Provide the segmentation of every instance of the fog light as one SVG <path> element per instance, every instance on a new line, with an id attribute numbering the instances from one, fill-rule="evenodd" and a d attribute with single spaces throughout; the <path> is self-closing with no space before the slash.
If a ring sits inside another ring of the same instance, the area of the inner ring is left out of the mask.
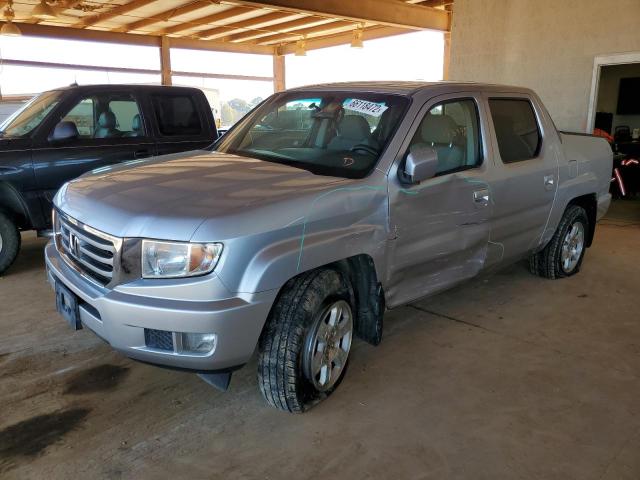
<path id="1" fill-rule="evenodd" d="M 215 349 L 217 341 L 217 335 L 210 333 L 205 334 L 195 333 L 181 333 L 182 337 L 182 351 L 186 353 L 190 353 L 207 354 L 211 352 Z"/>

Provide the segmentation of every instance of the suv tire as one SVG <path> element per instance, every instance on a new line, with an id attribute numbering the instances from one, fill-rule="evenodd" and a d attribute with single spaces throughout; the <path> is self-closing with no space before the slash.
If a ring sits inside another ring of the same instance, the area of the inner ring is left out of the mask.
<path id="1" fill-rule="evenodd" d="M 554 235 L 545 248 L 529 258 L 529 268 L 532 273 L 548 279 L 556 279 L 571 276 L 579 272 L 587 246 L 586 247 L 587 236 L 589 229 L 589 221 L 585 210 L 577 205 L 570 205 L 566 210 Z"/>
<path id="2" fill-rule="evenodd" d="M 16 226 L 12 220 L 2 212 L 0 212 L 0 275 L 4 273 L 15 260 L 19 252 L 21 240 L 20 234 Z"/>
<path id="3" fill-rule="evenodd" d="M 353 316 L 355 311 L 352 290 L 344 275 L 333 269 L 312 270 L 294 278 L 286 284 L 271 311 L 259 342 L 258 381 L 262 395 L 271 406 L 287 412 L 301 413 L 328 397 L 339 385 L 347 369 L 348 357 L 353 337 L 355 320 Z"/>

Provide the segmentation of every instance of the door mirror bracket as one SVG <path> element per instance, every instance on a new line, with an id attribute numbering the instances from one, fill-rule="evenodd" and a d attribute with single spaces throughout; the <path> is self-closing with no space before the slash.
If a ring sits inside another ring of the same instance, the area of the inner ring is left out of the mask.
<path id="1" fill-rule="evenodd" d="M 437 152 L 433 147 L 421 145 L 414 145 L 410 150 L 406 158 L 402 172 L 401 179 L 404 183 L 416 184 L 436 176 L 438 165 L 438 157 Z"/>

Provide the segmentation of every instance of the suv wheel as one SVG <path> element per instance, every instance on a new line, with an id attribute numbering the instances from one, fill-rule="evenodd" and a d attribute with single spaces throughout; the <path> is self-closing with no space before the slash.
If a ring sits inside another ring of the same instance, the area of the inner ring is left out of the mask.
<path id="1" fill-rule="evenodd" d="M 15 224 L 5 214 L 0 212 L 0 274 L 4 273 L 15 260 L 19 251 L 21 238 L 18 230 Z"/>
<path id="2" fill-rule="evenodd" d="M 546 278 L 553 279 L 567 277 L 578 273 L 585 253 L 587 235 L 589 224 L 587 214 L 583 208 L 573 204 L 567 208 L 555 233 L 547 246 L 541 251 L 531 256 L 529 262 L 529 266 L 532 273 Z"/>
<path id="3" fill-rule="evenodd" d="M 325 269 L 308 272 L 289 281 L 272 309 L 260 340 L 258 367 L 258 381 L 262 394 L 268 403 L 278 409 L 299 414 L 328 397 L 338 386 L 346 371 L 354 330 L 353 304 L 351 288 L 344 276 L 335 270 Z"/>

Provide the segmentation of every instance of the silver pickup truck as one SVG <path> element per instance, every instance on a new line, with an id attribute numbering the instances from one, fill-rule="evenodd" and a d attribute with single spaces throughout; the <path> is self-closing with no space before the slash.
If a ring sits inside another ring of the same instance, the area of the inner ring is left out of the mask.
<path id="1" fill-rule="evenodd" d="M 527 258 L 532 273 L 552 280 L 577 274 L 598 220 L 608 208 L 612 153 L 605 139 L 559 133 L 536 93 L 523 88 L 465 83 L 343 83 L 300 88 L 273 95 L 247 115 L 209 149 L 104 168 L 65 184 L 54 198 L 55 237 L 45 250 L 48 276 L 55 289 L 57 308 L 74 330 L 86 326 L 122 353 L 139 361 L 196 372 L 212 385 L 227 388 L 232 371 L 246 363 L 257 349 L 258 383 L 267 403 L 281 410 L 300 413 L 333 393 L 344 375 L 354 335 L 374 345 L 382 340 L 384 311 L 441 291 L 487 271 Z"/>

